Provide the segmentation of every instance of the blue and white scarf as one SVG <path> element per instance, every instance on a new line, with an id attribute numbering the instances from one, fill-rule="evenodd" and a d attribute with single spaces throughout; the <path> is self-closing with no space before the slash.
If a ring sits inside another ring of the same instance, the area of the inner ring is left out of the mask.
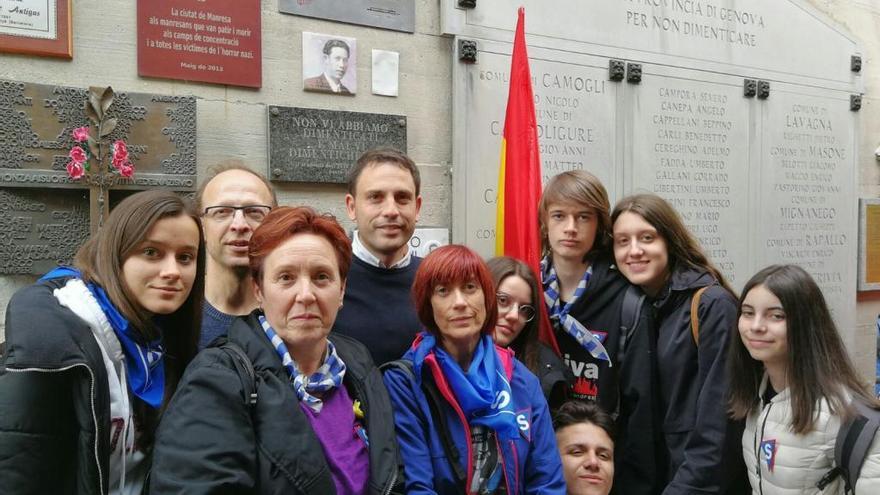
<path id="1" fill-rule="evenodd" d="M 290 355 L 284 342 L 277 334 L 263 315 L 259 315 L 259 320 L 264 331 L 279 355 L 290 376 L 291 382 L 299 400 L 316 413 L 320 413 L 323 406 L 323 400 L 311 394 L 326 392 L 341 385 L 346 371 L 345 363 L 338 357 L 333 343 L 328 340 L 326 357 L 322 365 L 312 374 L 307 376 L 301 372 Z"/>
<path id="2" fill-rule="evenodd" d="M 573 338 L 596 359 L 607 361 L 610 368 L 612 363 L 608 353 L 599 337 L 591 332 L 575 318 L 568 315 L 574 304 L 584 293 L 592 274 L 592 265 L 587 269 L 578 284 L 571 300 L 562 307 L 558 277 L 548 256 L 541 260 L 541 268 L 545 302 L 548 308 L 549 317 L 554 326 L 562 329 Z"/>
<path id="3" fill-rule="evenodd" d="M 142 337 L 131 328 L 128 321 L 116 308 L 110 300 L 102 287 L 93 283 L 85 283 L 87 287 L 104 313 L 121 345 L 125 358 L 128 387 L 132 393 L 154 409 L 158 409 L 161 405 L 164 397 L 164 348 L 162 344 L 161 337 L 152 341 L 144 343 Z M 43 276 L 40 280 L 46 280 L 65 277 L 82 278 L 81 272 L 71 267 L 60 266 Z"/>
<path id="4" fill-rule="evenodd" d="M 519 429 L 513 407 L 513 400 L 511 388 L 500 359 L 496 353 L 494 343 L 490 335 L 482 335 L 474 353 L 466 374 L 456 360 L 438 345 L 435 337 L 425 331 L 413 356 L 415 376 L 421 377 L 421 367 L 429 354 L 433 353 L 445 378 L 470 424 L 482 425 L 492 429 L 502 438 L 515 439 L 519 437 Z"/>

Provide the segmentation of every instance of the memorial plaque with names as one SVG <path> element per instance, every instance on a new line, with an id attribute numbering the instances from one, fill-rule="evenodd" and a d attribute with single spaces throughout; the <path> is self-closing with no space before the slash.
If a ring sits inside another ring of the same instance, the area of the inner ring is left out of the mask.
<path id="1" fill-rule="evenodd" d="M 857 205 L 854 180 L 855 129 L 847 95 L 808 95 L 800 88 L 792 88 L 791 92 L 778 90 L 767 100 L 763 114 L 762 162 L 758 206 L 762 219 L 758 224 L 760 248 L 758 255 L 760 266 L 776 263 L 796 263 L 808 271 L 817 281 L 830 305 L 837 312 L 855 300 L 857 224 Z"/>
<path id="2" fill-rule="evenodd" d="M 410 33 L 414 32 L 415 10 L 414 0 L 278 0 L 278 8 L 280 12 L 284 13 L 374 27 Z"/>
<path id="3" fill-rule="evenodd" d="M 619 180 L 612 167 L 617 149 L 615 131 L 617 117 L 615 105 L 619 85 L 606 80 L 607 68 L 594 66 L 592 58 L 572 55 L 567 61 L 556 61 L 544 59 L 542 50 L 532 50 L 531 70 L 544 182 L 554 175 L 569 170 L 586 170 L 594 174 L 611 190 Z M 510 68 L 510 46 L 500 43 L 480 42 L 479 64 L 456 64 L 455 82 L 467 81 L 460 97 L 461 104 L 455 106 L 456 120 L 463 119 L 467 124 L 455 129 L 454 146 L 461 148 L 469 165 L 454 176 L 454 194 L 465 199 L 454 202 L 454 242 L 463 242 L 485 256 L 491 256 L 494 252 L 496 201 L 501 144 Z"/>
<path id="4" fill-rule="evenodd" d="M 270 106 L 268 110 L 269 145 L 269 176 L 272 181 L 346 183 L 348 171 L 363 152 L 376 147 L 390 147 L 406 153 L 406 117 L 402 116 L 292 107 Z"/>
<path id="5" fill-rule="evenodd" d="M 743 98 L 740 80 L 732 79 L 727 84 L 707 81 L 692 81 L 652 75 L 644 80 L 633 97 L 632 138 L 631 152 L 633 168 L 631 190 L 653 192 L 667 199 L 681 215 L 689 229 L 698 239 L 706 252 L 732 283 L 748 280 L 749 275 L 748 223 L 743 221 L 743 213 L 749 209 L 749 155 L 740 151 L 749 149 L 750 101 Z"/>
<path id="6" fill-rule="evenodd" d="M 88 190 L 57 190 L 49 194 L 43 190 L 9 188 L 0 190 L 0 228 L 4 234 L 0 239 L 0 274 L 43 274 L 60 264 L 69 264 L 75 251 L 89 236 Z"/>
<path id="7" fill-rule="evenodd" d="M 259 88 L 262 83 L 261 15 L 260 0 L 137 0 L 138 75 L 145 76 L 195 81 Z"/>
<path id="8" fill-rule="evenodd" d="M 562 149 L 546 131 L 539 137 L 545 177 L 560 171 L 550 167 L 553 162 L 579 162 L 603 181 L 613 203 L 628 194 L 647 191 L 659 194 L 674 205 L 708 254 L 738 290 L 757 270 L 771 263 L 797 263 L 813 275 L 826 295 L 840 329 L 854 328 L 857 253 L 856 204 L 858 113 L 850 110 L 850 95 L 863 93 L 862 74 L 851 67 L 851 58 L 862 54 L 855 39 L 805 0 L 649 0 L 564 0 L 548 10 L 541 0 L 481 0 L 474 9 L 455 8 L 455 2 L 441 3 L 442 33 L 477 43 L 476 60 L 471 63 L 455 62 L 453 73 L 453 240 L 473 247 L 486 256 L 492 255 L 495 211 L 492 194 L 497 182 L 501 131 L 488 124 L 503 121 L 508 84 L 487 85 L 485 73 L 508 72 L 517 7 L 525 5 L 527 41 L 539 124 L 549 116 L 542 107 L 544 72 L 559 75 L 558 96 L 579 99 L 581 104 L 571 126 L 592 129 L 593 141 L 572 159 L 553 150 Z M 585 99 L 584 84 L 577 83 L 582 68 L 605 87 L 604 92 Z M 768 81 L 767 94 L 743 94 L 748 82 Z M 558 114 L 567 119 L 567 107 Z"/>
<path id="9" fill-rule="evenodd" d="M 50 265 L 69 259 L 89 232 L 89 182 L 85 178 L 75 181 L 68 176 L 65 166 L 70 160 L 68 152 L 76 144 L 71 134 L 74 128 L 90 125 L 83 108 L 89 92 L 85 89 L 0 80 L 0 202 L 8 227 L 0 252 L 0 272 L 40 274 Z M 106 137 L 106 141 L 124 140 L 135 168 L 134 178 L 118 179 L 111 188 L 111 202 L 125 192 L 156 188 L 192 192 L 196 186 L 196 102 L 194 97 L 117 92 L 106 115 L 117 120 L 116 128 Z M 21 259 L 21 253 L 30 253 L 26 259 Z"/>

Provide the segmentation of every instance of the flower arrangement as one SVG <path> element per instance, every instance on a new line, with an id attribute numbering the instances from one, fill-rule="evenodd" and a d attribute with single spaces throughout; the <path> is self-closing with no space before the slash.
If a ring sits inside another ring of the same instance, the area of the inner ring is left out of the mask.
<path id="1" fill-rule="evenodd" d="M 84 126 L 73 129 L 72 136 L 77 144 L 72 147 L 68 155 L 70 160 L 66 166 L 68 176 L 73 180 L 78 180 L 88 175 L 92 176 L 97 175 L 95 181 L 105 186 L 108 178 L 110 185 L 115 181 L 113 175 L 130 180 L 134 175 L 134 166 L 131 161 L 125 141 L 118 139 L 110 145 L 111 157 L 109 167 L 105 166 L 105 162 L 102 150 L 105 144 L 102 140 L 116 128 L 117 118 L 108 118 L 106 113 L 113 101 L 114 95 L 112 88 L 108 87 L 101 90 L 91 89 L 85 105 L 85 111 L 93 126 Z M 91 164 L 94 160 L 98 167 L 96 172 L 92 172 Z M 110 173 L 110 177 L 103 176 Z"/>

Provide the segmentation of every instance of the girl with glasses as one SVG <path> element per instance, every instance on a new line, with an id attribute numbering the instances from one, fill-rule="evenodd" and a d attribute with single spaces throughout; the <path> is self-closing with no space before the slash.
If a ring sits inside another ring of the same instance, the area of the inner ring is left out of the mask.
<path id="1" fill-rule="evenodd" d="M 496 344 L 513 350 L 517 358 L 538 377 L 541 384 L 542 391 L 552 411 L 562 404 L 567 396 L 568 382 L 572 380 L 570 370 L 565 367 L 561 359 L 547 346 L 538 340 L 537 305 L 542 303 L 539 299 L 541 294 L 540 287 L 533 272 L 525 263 L 510 257 L 497 257 L 489 260 L 487 264 L 496 287 L 496 297 L 498 309 L 498 317 L 493 336 Z"/>

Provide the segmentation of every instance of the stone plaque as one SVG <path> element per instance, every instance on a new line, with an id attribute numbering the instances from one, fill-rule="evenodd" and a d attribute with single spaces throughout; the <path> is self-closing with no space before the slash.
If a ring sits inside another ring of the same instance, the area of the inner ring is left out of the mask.
<path id="1" fill-rule="evenodd" d="M 596 61 L 590 57 L 574 56 L 565 61 L 546 60 L 542 55 L 544 50 L 533 50 L 531 65 L 544 182 L 554 175 L 567 170 L 582 169 L 597 175 L 611 191 L 618 181 L 613 166 L 618 149 L 615 132 L 617 117 L 615 105 L 619 85 L 606 80 L 607 68 L 595 66 Z M 463 242 L 487 257 L 494 253 L 496 202 L 498 172 L 510 67 L 510 44 L 480 42 L 479 64 L 455 64 L 456 99 L 454 121 L 463 123 L 454 129 L 454 147 L 464 153 L 453 177 L 455 195 L 453 232 L 454 242 Z"/>
<path id="2" fill-rule="evenodd" d="M 749 155 L 740 151 L 749 149 L 750 102 L 742 97 L 741 81 L 733 79 L 726 83 L 664 77 L 659 75 L 646 78 L 633 95 L 632 114 L 632 140 L 626 151 L 632 152 L 632 181 L 627 190 L 653 192 L 667 199 L 676 208 L 691 231 L 700 241 L 706 252 L 733 284 L 750 276 L 748 223 L 743 221 L 743 212 L 748 210 L 749 194 Z"/>
<path id="3" fill-rule="evenodd" d="M 726 73 L 743 74 L 746 68 L 758 70 L 769 79 L 807 82 L 816 77 L 838 86 L 852 85 L 858 75 L 850 72 L 850 56 L 858 51 L 855 39 L 804 0 L 558 0 L 548 9 L 546 0 L 478 0 L 474 9 L 456 9 L 457 2 L 441 2 L 441 31 L 446 34 L 510 41 L 515 24 L 517 7 L 524 6 L 526 14 L 526 31 L 530 55 L 533 47 L 555 48 L 567 52 L 600 54 L 608 57 L 625 58 Z"/>
<path id="4" fill-rule="evenodd" d="M 863 93 L 861 74 L 850 69 L 850 56 L 861 54 L 859 44 L 804 0 L 646 0 L 642 1 L 566 0 L 548 11 L 540 0 L 481 0 L 474 9 L 457 9 L 452 2 L 441 4 L 442 33 L 477 42 L 475 63 L 455 62 L 453 76 L 454 242 L 465 242 L 487 257 L 494 253 L 495 193 L 500 153 L 500 136 L 505 110 L 512 39 L 518 5 L 526 7 L 526 30 L 545 178 L 573 167 L 591 171 L 605 183 L 613 203 L 626 194 L 648 191 L 661 195 L 675 206 L 713 261 L 739 289 L 753 273 L 771 263 L 798 263 L 812 274 L 825 292 L 840 328 L 854 328 L 857 245 L 856 162 L 858 113 L 850 110 L 849 95 Z M 743 90 L 746 80 L 769 82 L 769 94 L 746 96 Z"/>
<path id="5" fill-rule="evenodd" d="M 284 13 L 361 25 L 370 26 L 405 32 L 414 32 L 414 0 L 278 0 L 278 10 Z"/>
<path id="6" fill-rule="evenodd" d="M 78 190 L 55 191 L 51 194 L 37 190 L 16 188 L 0 189 L 0 228 L 5 233 L 0 239 L 0 274 L 42 274 L 61 264 L 69 263 L 76 250 L 89 235 L 88 191 Z"/>
<path id="7" fill-rule="evenodd" d="M 793 86 L 788 92 L 778 88 L 762 107 L 762 141 L 756 225 L 758 232 L 758 267 L 774 263 L 795 263 L 808 270 L 820 285 L 842 328 L 841 321 L 852 321 L 853 312 L 847 309 L 856 300 L 857 218 L 857 197 L 855 185 L 855 128 L 852 114 L 848 107 L 848 95 L 811 95 Z"/>
<path id="8" fill-rule="evenodd" d="M 69 258 L 89 232 L 89 183 L 84 179 L 75 182 L 69 178 L 65 166 L 70 160 L 67 153 L 75 144 L 71 132 L 75 128 L 90 124 L 83 107 L 88 94 L 86 89 L 44 85 L 0 80 L 0 193 L 4 210 L 14 213 L 4 219 L 11 228 L 0 253 L 0 269 L 5 273 L 43 274 L 46 267 Z M 196 103 L 194 97 L 156 95 L 118 92 L 107 114 L 118 120 L 115 128 L 105 141 L 125 140 L 135 169 L 134 178 L 117 180 L 110 189 L 134 191 L 155 188 L 192 192 L 196 186 Z M 32 253 L 31 257 L 21 258 L 20 253 Z M 48 189 L 69 189 L 49 193 Z M 84 225 L 79 221 L 85 215 Z"/>
<path id="9" fill-rule="evenodd" d="M 346 183 L 349 169 L 363 152 L 376 147 L 391 147 L 406 153 L 406 117 L 402 116 L 292 107 L 270 106 L 268 110 L 269 145 L 269 176 L 273 181 Z"/>

